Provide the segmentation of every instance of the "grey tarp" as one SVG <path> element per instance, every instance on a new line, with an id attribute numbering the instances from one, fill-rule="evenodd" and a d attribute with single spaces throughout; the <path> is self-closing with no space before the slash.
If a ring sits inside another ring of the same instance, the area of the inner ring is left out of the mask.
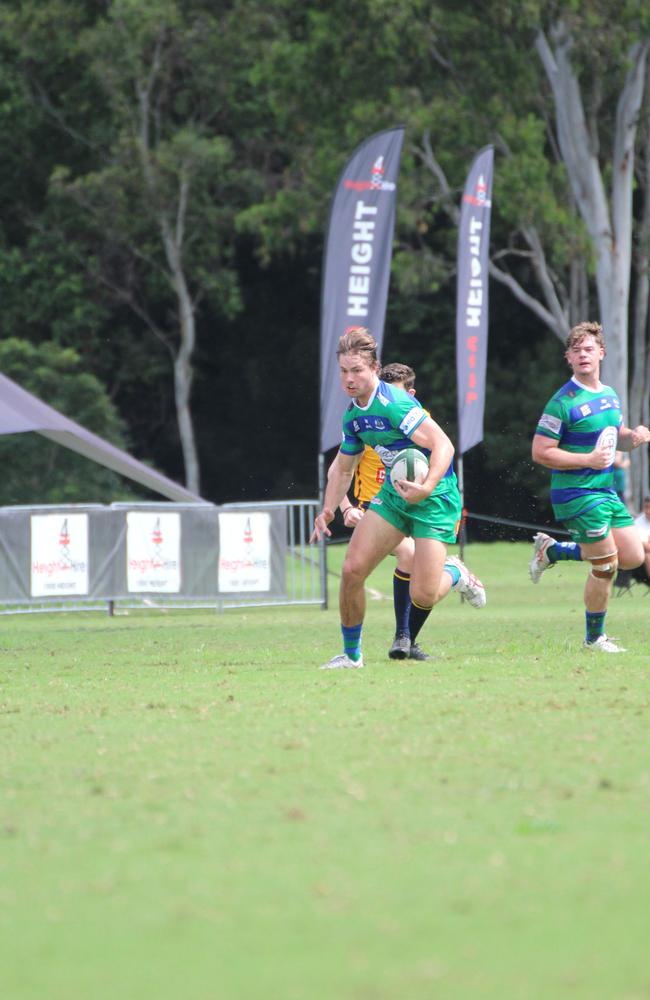
<path id="1" fill-rule="evenodd" d="M 203 502 L 202 498 L 157 472 L 118 448 L 66 417 L 31 394 L 7 377 L 0 373 L 0 434 L 9 434 L 33 431 L 102 465 L 174 501 Z"/>

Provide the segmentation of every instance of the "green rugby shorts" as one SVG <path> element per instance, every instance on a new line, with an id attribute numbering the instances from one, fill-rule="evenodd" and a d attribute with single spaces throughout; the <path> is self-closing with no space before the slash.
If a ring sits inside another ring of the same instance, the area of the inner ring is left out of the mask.
<path id="1" fill-rule="evenodd" d="M 435 494 L 416 504 L 409 504 L 392 489 L 384 484 L 377 495 L 371 500 L 369 509 L 378 514 L 405 535 L 415 538 L 432 538 L 447 544 L 454 544 L 460 527 L 461 511 L 460 495 L 454 482 L 444 493 Z"/>
<path id="2" fill-rule="evenodd" d="M 634 524 L 634 519 L 618 496 L 614 495 L 609 495 L 597 499 L 592 496 L 593 504 L 584 509 L 572 518 L 564 520 L 564 524 L 574 542 L 588 544 L 596 542 L 606 537 L 611 529 L 629 526 Z"/>

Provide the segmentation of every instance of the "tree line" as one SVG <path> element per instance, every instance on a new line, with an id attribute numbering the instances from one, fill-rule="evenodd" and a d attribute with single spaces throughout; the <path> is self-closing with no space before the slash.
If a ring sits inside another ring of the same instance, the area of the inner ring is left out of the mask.
<path id="1" fill-rule="evenodd" d="M 383 360 L 405 360 L 416 369 L 418 396 L 453 436 L 455 424 L 455 260 L 459 197 L 474 152 L 489 142 L 496 147 L 491 242 L 490 333 L 485 441 L 466 455 L 466 483 L 469 508 L 517 518 L 548 517 L 546 475 L 530 463 L 530 440 L 542 405 L 564 377 L 562 342 L 572 324 L 586 318 L 602 321 L 609 342 L 605 376 L 618 390 L 631 425 L 649 420 L 650 135 L 648 64 L 650 9 L 623 1 L 613 19 L 609 2 L 505 2 L 394 0 L 293 4 L 285 0 L 5 0 L 0 3 L 0 115 L 5 153 L 0 168 L 0 363 L 2 371 L 67 414 L 215 502 L 314 495 L 317 485 L 318 329 L 321 261 L 328 207 L 337 175 L 350 153 L 367 135 L 400 122 L 406 125 Z M 129 485 L 42 440 L 0 440 L 6 475 L 0 489 L 1 503 L 112 499 L 135 494 Z M 648 486 L 648 452 L 642 448 L 631 469 L 635 506 Z"/>

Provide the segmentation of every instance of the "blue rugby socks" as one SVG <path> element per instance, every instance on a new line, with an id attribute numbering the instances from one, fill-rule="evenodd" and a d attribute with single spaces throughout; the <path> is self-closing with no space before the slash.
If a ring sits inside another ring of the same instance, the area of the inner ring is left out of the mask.
<path id="1" fill-rule="evenodd" d="M 604 627 L 606 612 L 595 612 L 585 611 L 586 623 L 586 633 L 585 642 L 590 643 L 595 642 L 600 636 L 604 634 Z"/>
<path id="2" fill-rule="evenodd" d="M 550 563 L 554 564 L 559 561 L 582 561 L 581 549 L 579 544 L 574 542 L 562 542 L 556 541 L 553 545 L 549 545 L 546 551 L 546 554 Z"/>
<path id="3" fill-rule="evenodd" d="M 362 624 L 349 627 L 341 625 L 341 629 L 343 637 L 344 647 L 345 654 L 352 660 L 356 662 L 361 658 L 361 646 Z"/>

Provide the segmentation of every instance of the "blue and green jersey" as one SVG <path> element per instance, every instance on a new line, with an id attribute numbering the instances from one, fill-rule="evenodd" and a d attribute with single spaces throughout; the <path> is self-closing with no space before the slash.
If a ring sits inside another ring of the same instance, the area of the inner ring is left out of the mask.
<path id="1" fill-rule="evenodd" d="M 553 469 L 551 475 L 551 501 L 555 516 L 560 520 L 570 519 L 595 506 L 605 498 L 615 495 L 614 482 L 614 459 L 622 418 L 619 399 L 614 389 L 603 385 L 597 390 L 588 389 L 572 378 L 547 402 L 535 433 L 554 440 L 562 450 L 572 453 L 587 453 L 603 443 L 610 450 L 611 462 L 605 469 L 583 468 L 561 470 Z"/>
<path id="2" fill-rule="evenodd" d="M 346 409 L 343 418 L 343 435 L 340 450 L 342 454 L 357 455 L 364 451 L 364 445 L 370 445 L 377 453 L 386 467 L 390 469 L 397 453 L 405 448 L 414 446 L 429 458 L 430 450 L 412 443 L 411 436 L 428 415 L 416 398 L 394 385 L 381 381 L 365 407 L 360 407 L 354 399 Z M 433 491 L 432 495 L 444 492 L 449 488 L 451 477 L 456 482 L 452 462 L 445 474 Z M 395 492 L 387 475 L 382 490 L 387 488 Z"/>

